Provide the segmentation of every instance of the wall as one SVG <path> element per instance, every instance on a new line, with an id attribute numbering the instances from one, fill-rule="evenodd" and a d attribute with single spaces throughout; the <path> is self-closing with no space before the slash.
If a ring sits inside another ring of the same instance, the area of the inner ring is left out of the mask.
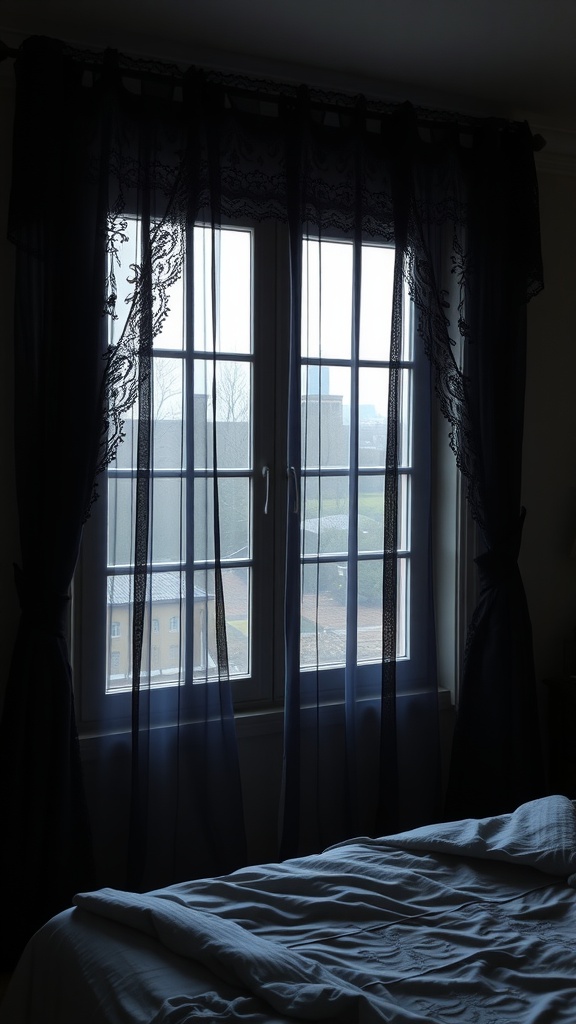
<path id="1" fill-rule="evenodd" d="M 11 144 L 14 95 L 11 75 L 0 65 L 0 167 L 0 464 L 3 476 L 2 499 L 0 503 L 0 619 L 4 640 L 3 656 L 0 662 L 0 700 L 2 699 L 18 620 L 18 609 L 13 580 L 13 563 L 19 559 L 19 547 L 14 480 L 13 377 L 12 339 L 13 319 L 14 261 L 12 246 L 6 241 L 9 189 L 11 174 Z"/>
<path id="2" fill-rule="evenodd" d="M 537 677 L 541 679 L 564 670 L 564 647 L 576 623 L 576 557 L 569 556 L 576 537 L 576 346 L 574 337 L 576 320 L 576 181 L 569 160 L 556 163 L 547 154 L 539 160 L 543 244 L 546 288 L 529 306 L 529 339 L 525 437 L 523 500 L 528 509 L 521 562 L 533 624 Z M 19 559 L 13 469 L 12 378 L 12 300 L 14 263 L 12 247 L 5 241 L 10 170 L 10 140 L 13 105 L 12 79 L 3 67 L 0 79 L 0 248 L 0 457 L 4 478 L 3 499 L 0 505 L 0 613 L 5 646 L 0 671 L 0 690 L 3 694 L 18 617 L 18 611 L 12 576 L 12 564 Z M 241 728 L 242 767 L 252 856 L 264 860 L 275 844 L 277 800 L 281 774 L 281 727 L 276 720 L 272 732 L 264 719 L 255 719 Z"/>

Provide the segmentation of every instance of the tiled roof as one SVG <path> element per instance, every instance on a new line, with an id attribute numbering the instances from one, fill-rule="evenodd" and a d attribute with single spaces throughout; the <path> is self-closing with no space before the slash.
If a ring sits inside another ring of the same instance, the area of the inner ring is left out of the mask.
<path id="1" fill-rule="evenodd" d="M 152 574 L 147 584 L 152 587 L 152 598 L 154 602 L 175 601 L 184 600 L 186 595 L 186 583 L 184 574 L 176 572 L 163 572 Z M 108 577 L 108 605 L 119 605 L 131 603 L 133 596 L 132 576 L 125 574 Z M 213 594 L 208 594 L 202 588 L 195 586 L 193 590 L 194 601 L 213 600 Z"/>
<path id="2" fill-rule="evenodd" d="M 332 514 L 319 517 L 311 517 L 305 520 L 303 524 L 303 529 L 307 532 L 316 534 L 320 531 L 330 530 L 340 530 L 347 531 L 349 524 L 349 517 L 344 514 Z"/>

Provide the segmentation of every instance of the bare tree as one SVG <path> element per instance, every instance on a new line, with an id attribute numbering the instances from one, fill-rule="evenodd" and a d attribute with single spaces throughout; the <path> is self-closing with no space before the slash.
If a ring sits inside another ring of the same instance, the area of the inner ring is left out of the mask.
<path id="1" fill-rule="evenodd" d="M 178 359 L 168 359 L 162 358 L 154 360 L 154 416 L 155 420 L 172 419 L 181 419 L 182 415 L 183 387 L 182 374 L 182 361 Z"/>
<path id="2" fill-rule="evenodd" d="M 217 363 L 217 417 L 219 421 L 239 423 L 248 422 L 250 413 L 250 385 L 249 381 L 250 369 L 248 364 L 238 361 L 228 361 Z"/>

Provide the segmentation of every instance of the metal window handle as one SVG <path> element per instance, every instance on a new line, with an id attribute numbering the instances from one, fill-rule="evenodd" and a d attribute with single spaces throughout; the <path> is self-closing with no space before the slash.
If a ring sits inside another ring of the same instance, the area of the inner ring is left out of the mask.
<path id="1" fill-rule="evenodd" d="M 298 479 L 295 467 L 291 466 L 289 469 L 288 474 L 292 474 L 293 479 L 294 483 L 294 502 L 293 511 L 295 514 L 299 514 L 299 490 Z"/>
<path id="2" fill-rule="evenodd" d="M 270 471 L 268 466 L 263 466 L 262 471 L 262 475 L 265 479 L 265 494 L 264 511 L 264 515 L 268 514 L 269 499 L 270 479 Z"/>

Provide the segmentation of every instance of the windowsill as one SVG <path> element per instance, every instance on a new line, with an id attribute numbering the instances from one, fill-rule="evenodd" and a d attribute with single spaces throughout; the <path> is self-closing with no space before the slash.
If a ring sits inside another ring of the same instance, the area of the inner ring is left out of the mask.
<path id="1" fill-rule="evenodd" d="M 284 710 L 282 705 L 268 705 L 254 708 L 243 708 L 236 711 L 234 715 L 239 738 L 252 735 L 280 733 L 284 723 Z M 96 752 L 99 742 L 115 737 L 129 737 L 130 727 L 123 725 L 111 725 L 109 729 L 87 730 L 80 733 L 80 746 L 83 759 L 90 760 L 92 748 Z M 448 688 L 442 687 L 438 691 L 438 706 L 440 713 L 445 713 L 455 708 L 451 692 Z M 328 698 L 319 705 L 329 717 L 331 711 L 335 712 L 344 705 L 342 700 Z M 151 725 L 151 729 L 170 729 L 176 727 L 176 723 L 166 721 Z M 419 691 L 400 693 L 397 698 L 398 702 L 417 695 Z M 377 701 L 377 696 L 365 696 L 358 702 L 365 705 Z M 315 710 L 315 705 L 311 703 L 303 706 L 303 712 Z M 178 726 L 193 725 L 194 720 L 179 721 Z"/>

